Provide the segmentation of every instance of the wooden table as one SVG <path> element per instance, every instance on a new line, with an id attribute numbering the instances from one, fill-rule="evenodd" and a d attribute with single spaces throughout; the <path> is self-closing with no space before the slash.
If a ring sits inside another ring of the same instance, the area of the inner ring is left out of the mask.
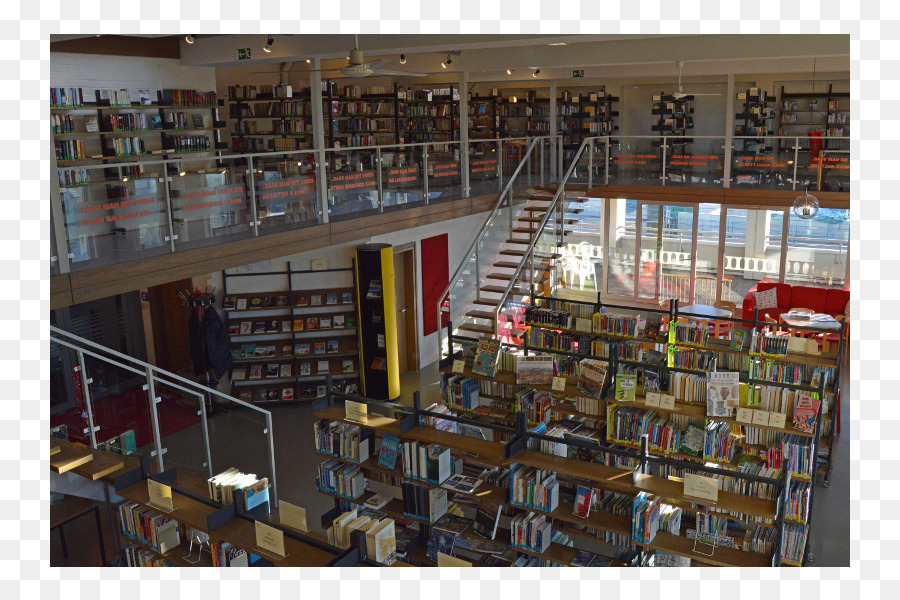
<path id="1" fill-rule="evenodd" d="M 678 308 L 678 315 L 693 320 L 705 321 L 723 317 L 731 317 L 732 314 L 730 310 L 718 308 L 711 306 L 699 304 L 695 304 Z M 685 313 L 693 313 L 691 314 L 683 314 Z"/>
<path id="2" fill-rule="evenodd" d="M 65 495 L 64 499 L 51 502 L 50 511 L 50 530 L 59 529 L 60 538 L 64 558 L 68 558 L 67 547 L 63 530 L 63 526 L 77 518 L 90 512 L 94 512 L 102 563 L 105 567 L 107 563 L 101 525 L 99 507 L 104 504 L 99 501 L 75 496 Z"/>

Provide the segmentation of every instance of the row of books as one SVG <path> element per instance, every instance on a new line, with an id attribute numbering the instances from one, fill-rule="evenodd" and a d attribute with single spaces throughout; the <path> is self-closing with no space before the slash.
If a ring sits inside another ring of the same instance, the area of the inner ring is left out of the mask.
<path id="1" fill-rule="evenodd" d="M 285 308 L 289 306 L 289 297 L 285 294 L 275 296 L 260 296 L 244 297 L 226 296 L 223 301 L 223 310 L 259 310 L 275 308 Z M 324 296 L 324 305 L 337 305 L 340 298 L 340 304 L 353 304 L 353 298 L 352 291 L 336 291 L 323 294 L 297 295 L 294 303 L 294 307 L 322 306 Z"/>
<path id="2" fill-rule="evenodd" d="M 737 448 L 737 439 L 732 432 L 728 423 L 717 421 L 709 421 L 706 425 L 703 456 L 705 460 L 712 460 L 718 462 L 730 463 L 733 461 L 735 452 Z"/>
<path id="3" fill-rule="evenodd" d="M 84 140 L 76 139 L 70 140 L 54 141 L 54 147 L 57 160 L 74 160 L 83 159 L 87 157 Z"/>
<path id="4" fill-rule="evenodd" d="M 132 567 L 171 567 L 175 565 L 168 560 L 146 549 L 131 545 L 124 548 L 125 554 L 125 566 Z"/>
<path id="5" fill-rule="evenodd" d="M 798 522 L 802 524 L 806 524 L 808 520 L 811 483 L 803 481 L 794 481 L 790 484 L 788 504 L 785 507 L 785 514 L 787 519 Z"/>
<path id="6" fill-rule="evenodd" d="M 118 506 L 118 512 L 122 533 L 127 537 L 148 546 L 158 553 L 167 553 L 180 544 L 180 527 L 178 522 L 167 516 L 133 502 L 125 502 Z"/>
<path id="7" fill-rule="evenodd" d="M 322 491 L 353 499 L 359 498 L 367 488 L 367 482 L 364 474 L 357 465 L 350 465 L 333 460 L 327 460 L 319 465 L 318 469 L 317 488 Z"/>
<path id="8" fill-rule="evenodd" d="M 788 349 L 788 344 L 790 336 L 780 336 L 775 334 L 763 333 L 758 332 L 754 329 L 751 334 L 750 351 L 755 353 L 780 356 L 786 356 Z"/>
<path id="9" fill-rule="evenodd" d="M 637 341 L 629 340 L 625 340 L 613 342 L 605 340 L 595 339 L 590 346 L 590 355 L 595 356 L 608 358 L 614 355 L 619 359 L 637 361 L 643 361 L 645 354 L 644 347 L 644 343 Z"/>
<path id="10" fill-rule="evenodd" d="M 707 388 L 707 377 L 704 375 L 679 372 L 672 372 L 670 376 L 669 389 L 669 393 L 674 395 L 676 400 L 688 402 L 706 402 Z"/>
<path id="11" fill-rule="evenodd" d="M 787 523 L 784 527 L 782 536 L 781 551 L 782 562 L 799 566 L 803 563 L 808 533 L 808 526 L 806 525 Z"/>
<path id="12" fill-rule="evenodd" d="M 69 187 L 81 185 L 91 182 L 91 170 L 85 169 L 66 169 L 64 170 L 58 170 L 59 182 L 60 187 Z"/>
<path id="13" fill-rule="evenodd" d="M 74 118 L 70 115 L 52 114 L 51 119 L 52 133 L 57 134 L 73 133 L 75 130 L 75 123 Z"/>
<path id="14" fill-rule="evenodd" d="M 634 543 L 650 543 L 654 538 L 659 529 L 661 512 L 664 506 L 662 502 L 659 498 L 650 498 L 646 492 L 640 492 L 633 498 L 632 527 L 632 531 L 631 536 Z"/>
<path id="15" fill-rule="evenodd" d="M 292 378 L 292 365 L 289 363 L 271 363 L 267 365 L 250 365 L 249 370 L 244 367 L 235 367 L 232 371 L 232 381 L 240 381 L 246 379 L 275 378 Z"/>
<path id="16" fill-rule="evenodd" d="M 50 87 L 50 107 L 79 107 L 84 105 L 83 89 L 79 87 Z"/>
<path id="17" fill-rule="evenodd" d="M 211 106 L 217 104 L 217 95 L 215 91 L 202 92 L 194 90 L 182 89 L 165 89 L 161 90 L 162 104 L 174 106 Z"/>
<path id="18" fill-rule="evenodd" d="M 215 567 L 244 567 L 249 566 L 250 555 L 243 549 L 226 542 L 210 542 L 210 549 L 212 564 Z"/>
<path id="19" fill-rule="evenodd" d="M 440 484 L 447 480 L 453 473 L 453 461 L 449 449 L 436 444 L 429 444 L 413 441 L 400 444 L 403 476 L 426 481 L 435 484 Z"/>
<path id="20" fill-rule="evenodd" d="M 520 514 L 513 518 L 510 525 L 511 539 L 511 546 L 528 549 L 533 552 L 542 553 L 546 551 L 554 540 L 554 533 L 550 519 L 546 515 L 529 512 Z"/>
<path id="21" fill-rule="evenodd" d="M 229 335 L 246 335 L 277 332 L 286 333 L 304 331 L 339 329 L 354 329 L 356 325 L 356 316 L 335 315 L 300 318 L 289 320 L 248 321 L 230 322 L 228 328 Z"/>
<path id="22" fill-rule="evenodd" d="M 334 339 L 321 342 L 303 343 L 281 345 L 281 355 L 276 353 L 277 346 L 252 343 L 245 344 L 232 348 L 232 356 L 234 360 L 241 360 L 257 358 L 269 358 L 288 359 L 302 356 L 340 353 L 340 340 Z"/>
<path id="23" fill-rule="evenodd" d="M 517 464 L 513 464 L 510 468 L 510 501 L 516 504 L 549 512 L 553 512 L 559 505 L 559 483 L 554 472 L 544 469 L 540 469 Z"/>
<path id="24" fill-rule="evenodd" d="M 448 511 L 448 490 L 410 482 L 404 482 L 401 488 L 404 514 L 432 523 L 438 520 Z"/>
<path id="25" fill-rule="evenodd" d="M 114 152 L 116 156 L 139 155 L 148 153 L 144 142 L 141 138 L 135 136 L 133 137 L 114 138 L 111 142 Z"/>
<path id="26" fill-rule="evenodd" d="M 268 488 L 268 478 L 259 478 L 254 474 L 245 474 L 235 468 L 230 468 L 208 479 L 208 490 L 210 499 L 225 504 L 234 504 L 236 495 L 241 495 L 247 511 L 269 501 Z"/>
<path id="27" fill-rule="evenodd" d="M 319 419 L 314 425 L 315 447 L 317 451 L 358 462 L 365 462 L 369 457 L 369 443 L 372 435 L 370 431 L 351 424 Z"/>
<path id="28" fill-rule="evenodd" d="M 468 378 L 458 375 L 445 375 L 441 378 L 442 388 L 441 401 L 450 406 L 460 408 L 466 410 L 473 410 L 481 405 L 480 390 L 479 392 L 480 381 L 472 378 Z"/>
<path id="29" fill-rule="evenodd" d="M 304 100 L 298 101 L 285 101 L 265 103 L 259 103 L 252 105 L 253 116 L 258 117 L 277 117 L 281 116 L 288 117 L 310 117 L 310 103 Z M 236 108 L 239 105 L 232 105 L 232 109 Z"/>
<path id="30" fill-rule="evenodd" d="M 356 530 L 365 532 L 366 546 L 366 553 L 368 557 L 384 565 L 392 565 L 397 559 L 397 534 L 395 520 L 388 518 L 380 518 L 361 514 L 357 508 L 346 512 L 337 517 L 327 531 L 327 537 L 328 543 L 345 549 L 351 547 L 351 534 Z"/>
<path id="31" fill-rule="evenodd" d="M 205 151 L 211 149 L 211 141 L 209 137 L 204 135 L 182 135 L 178 136 L 169 136 L 167 139 L 168 145 L 168 149 L 179 152 L 196 151 Z"/>
<path id="32" fill-rule="evenodd" d="M 708 340 L 709 331 L 709 327 L 698 324 L 686 323 L 676 323 L 674 329 L 675 342 L 681 344 L 691 344 L 701 346 L 705 346 Z"/>
<path id="33" fill-rule="evenodd" d="M 613 404 L 608 407 L 607 430 L 607 437 L 609 442 L 618 442 L 639 445 L 644 434 L 648 435 L 650 449 L 660 452 L 671 453 L 683 452 L 697 456 L 700 450 L 696 443 L 696 436 L 687 437 L 683 428 L 676 422 L 667 418 L 652 410 L 618 404 Z"/>
<path id="34" fill-rule="evenodd" d="M 104 120 L 108 131 L 127 131 L 150 130 L 150 117 L 145 113 L 141 112 L 139 113 L 131 113 L 112 115 L 105 115 Z M 87 132 L 91 130 L 86 119 L 86 126 Z"/>
<path id="35" fill-rule="evenodd" d="M 674 367 L 704 371 L 711 371 L 715 369 L 715 353 L 709 351 L 685 348 L 672 348 L 671 353 Z"/>

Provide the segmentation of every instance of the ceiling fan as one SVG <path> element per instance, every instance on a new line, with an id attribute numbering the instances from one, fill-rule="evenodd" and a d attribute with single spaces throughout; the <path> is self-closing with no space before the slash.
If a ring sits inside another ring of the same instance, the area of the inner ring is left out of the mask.
<path id="1" fill-rule="evenodd" d="M 321 69 L 317 71 L 325 72 L 338 71 L 346 77 L 358 78 L 365 77 L 372 75 L 395 75 L 400 76 L 423 77 L 428 75 L 425 73 L 389 70 L 382 68 L 393 63 L 391 60 L 378 60 L 367 63 L 364 60 L 363 52 L 359 49 L 358 39 L 358 35 L 354 35 L 354 48 L 350 51 L 348 66 L 341 69 Z"/>
<path id="2" fill-rule="evenodd" d="M 720 93 L 687 93 L 683 91 L 683 88 L 681 83 L 682 71 L 684 65 L 684 61 L 675 61 L 678 68 L 678 84 L 677 91 L 672 94 L 673 98 L 679 100 L 689 96 L 720 96 Z"/>

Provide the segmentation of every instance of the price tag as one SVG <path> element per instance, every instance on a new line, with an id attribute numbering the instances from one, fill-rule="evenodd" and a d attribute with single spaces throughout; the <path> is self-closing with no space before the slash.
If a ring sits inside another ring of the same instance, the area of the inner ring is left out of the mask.
<path id="1" fill-rule="evenodd" d="M 553 377 L 552 384 L 552 390 L 554 391 L 561 392 L 565 392 L 566 381 L 566 377 Z"/>
<path id="2" fill-rule="evenodd" d="M 675 410 L 675 399 L 674 395 L 668 394 L 660 394 L 660 408 L 665 409 L 671 410 Z"/>
<path id="3" fill-rule="evenodd" d="M 305 508 L 293 505 L 281 500 L 278 507 L 280 520 L 281 524 L 304 532 L 308 531 Z"/>
<path id="4" fill-rule="evenodd" d="M 753 417 L 753 410 L 748 408 L 738 408 L 736 418 L 738 422 L 748 424 L 752 423 Z"/>
<path id="5" fill-rule="evenodd" d="M 453 363 L 452 371 L 456 373 L 465 373 L 465 361 L 461 359 L 455 359 Z"/>
<path id="6" fill-rule="evenodd" d="M 345 419 L 350 420 L 364 424 L 368 423 L 367 410 L 367 405 L 363 403 L 360 403 L 349 400 L 345 400 L 345 412 L 346 410 Z"/>
<path id="7" fill-rule="evenodd" d="M 575 330 L 579 332 L 592 333 L 592 319 L 576 318 L 575 323 Z"/>
<path id="8" fill-rule="evenodd" d="M 772 427 L 783 428 L 785 427 L 786 419 L 786 415 L 782 413 L 775 412 L 771 412 L 769 415 L 769 420 L 768 425 Z"/>
<path id="9" fill-rule="evenodd" d="M 716 502 L 718 494 L 718 485 L 716 480 L 712 478 L 686 473 L 684 477 L 684 495 Z"/>
<path id="10" fill-rule="evenodd" d="M 766 426 L 769 424 L 768 411 L 754 410 L 753 412 L 752 425 L 762 425 Z"/>
<path id="11" fill-rule="evenodd" d="M 285 557 L 284 540 L 284 532 L 259 521 L 255 521 L 256 544 L 258 548 L 268 551 L 280 557 Z"/>
<path id="12" fill-rule="evenodd" d="M 159 508 L 169 511 L 175 510 L 174 509 L 171 487 L 167 485 L 148 479 L 147 479 L 149 499 L 149 503 Z"/>
<path id="13" fill-rule="evenodd" d="M 649 407 L 660 407 L 661 401 L 661 395 L 657 392 L 647 392 L 645 399 L 645 405 Z"/>

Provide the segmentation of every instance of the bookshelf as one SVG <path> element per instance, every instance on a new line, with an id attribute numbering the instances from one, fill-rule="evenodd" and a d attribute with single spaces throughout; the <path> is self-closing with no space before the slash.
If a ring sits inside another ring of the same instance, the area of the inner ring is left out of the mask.
<path id="1" fill-rule="evenodd" d="M 694 109 L 693 105 L 694 97 L 689 95 L 677 99 L 672 95 L 662 93 L 658 96 L 653 96 L 653 102 L 651 114 L 658 117 L 656 124 L 651 127 L 652 132 L 659 132 L 660 140 L 651 142 L 652 147 L 661 148 L 664 144 L 673 149 L 668 152 L 668 156 L 680 151 L 688 144 L 692 143 L 692 139 L 687 136 L 689 130 L 693 129 Z M 669 139 L 664 140 L 664 136 L 680 138 L 676 140 Z"/>
<path id="2" fill-rule="evenodd" d="M 388 244 L 367 244 L 356 247 L 356 299 L 360 354 L 360 374 L 362 394 L 370 398 L 393 400 L 399 397 L 400 392 L 397 336 L 395 291 L 393 265 L 393 247 Z"/>
<path id="3" fill-rule="evenodd" d="M 494 95 L 482 97 L 477 95 L 469 99 L 469 113 L 468 118 L 469 140 L 490 140 L 499 138 L 499 110 L 500 98 Z"/>
<path id="4" fill-rule="evenodd" d="M 588 91 L 571 94 L 566 90 L 557 102 L 557 109 L 561 124 L 559 130 L 564 136 L 564 159 L 572 158 L 584 139 L 588 137 L 614 135 L 619 128 L 614 119 L 619 116 L 619 111 L 613 106 L 619 103 L 619 97 L 607 94 L 605 90 L 601 89 L 596 91 Z"/>
<path id="5" fill-rule="evenodd" d="M 262 273 L 222 273 L 225 284 L 223 308 L 226 315 L 234 366 L 232 373 L 232 395 L 244 401 L 258 404 L 309 401 L 325 395 L 328 383 L 348 392 L 357 392 L 359 388 L 360 352 L 358 340 L 354 267 L 322 270 L 295 270 L 289 262 L 286 271 Z M 259 291 L 235 293 L 234 288 L 246 289 L 248 280 L 262 282 Z M 327 287 L 315 288 L 315 281 L 333 283 Z M 343 285 L 335 285 L 342 280 L 347 282 Z"/>
<path id="6" fill-rule="evenodd" d="M 290 151 L 312 147 L 312 117 L 310 113 L 310 93 L 308 88 L 295 93 L 290 86 L 278 85 L 274 86 L 236 85 L 228 85 L 228 101 L 229 117 L 233 122 L 231 130 L 231 148 L 234 153 Z"/>
<path id="7" fill-rule="evenodd" d="M 404 91 L 398 89 L 399 105 L 398 118 L 401 123 L 399 141 L 407 143 L 438 142 L 451 142 L 459 139 L 458 89 L 452 87 L 444 88 L 413 90 L 409 87 Z"/>
<path id="8" fill-rule="evenodd" d="M 770 156 L 773 152 L 773 145 L 765 139 L 774 135 L 775 109 L 768 104 L 775 101 L 775 97 L 760 88 L 749 88 L 744 92 L 738 94 L 737 101 L 743 101 L 741 112 L 735 114 L 735 130 L 734 135 L 743 138 L 734 140 L 732 155 L 738 157 L 738 168 L 741 168 L 741 162 L 747 161 L 746 157 Z"/>

